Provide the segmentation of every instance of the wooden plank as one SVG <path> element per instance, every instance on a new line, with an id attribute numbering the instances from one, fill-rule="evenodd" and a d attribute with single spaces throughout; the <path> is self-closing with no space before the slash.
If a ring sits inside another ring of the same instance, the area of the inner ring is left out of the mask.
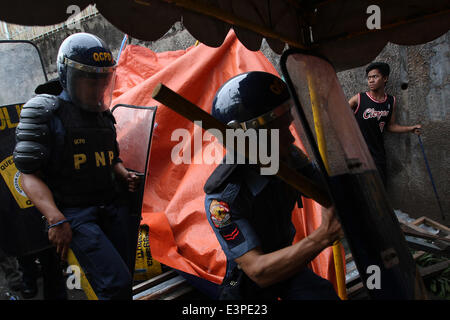
<path id="1" fill-rule="evenodd" d="M 364 288 L 362 283 L 360 282 L 355 285 L 347 289 L 347 293 L 349 297 L 350 298 L 361 292 L 363 288 Z"/>
<path id="2" fill-rule="evenodd" d="M 185 283 L 186 283 L 186 281 L 182 276 L 178 276 L 176 277 L 171 279 L 147 290 L 134 297 L 135 300 L 157 300 L 163 295 L 173 291 L 178 288 Z"/>
<path id="3" fill-rule="evenodd" d="M 419 271 L 423 279 L 428 278 L 438 274 L 450 266 L 450 260 L 448 260 L 446 261 L 440 262 L 433 265 L 427 267 L 419 268 Z"/>
<path id="4" fill-rule="evenodd" d="M 412 224 L 416 225 L 417 226 L 421 224 L 425 221 L 425 216 L 423 216 L 419 218 L 412 222 Z"/>
<path id="5" fill-rule="evenodd" d="M 361 281 L 360 278 L 359 274 L 356 275 L 346 280 L 346 285 L 348 289 L 347 290 L 352 287 L 357 283 Z M 424 251 L 416 251 L 413 255 L 413 259 L 416 260 L 422 256 L 427 252 Z M 353 266 L 347 269 L 347 275 L 354 271 L 356 269 L 356 265 Z M 348 255 L 350 255 L 349 259 L 352 259 L 351 254 Z"/>
<path id="6" fill-rule="evenodd" d="M 398 220 L 402 226 L 403 225 L 406 226 L 411 229 L 420 233 L 426 234 L 429 235 L 433 235 L 432 233 L 424 229 L 423 229 L 412 223 L 409 223 L 408 221 L 398 218 Z"/>
<path id="7" fill-rule="evenodd" d="M 419 225 L 423 223 L 433 227 L 439 230 L 441 230 L 445 232 L 450 236 L 450 228 L 447 227 L 429 218 L 425 217 L 421 217 L 412 222 L 413 224 L 418 226 Z"/>
<path id="8" fill-rule="evenodd" d="M 353 272 L 356 268 L 357 270 L 357 268 L 356 264 L 353 264 L 353 265 L 346 269 L 347 273 L 346 271 L 347 274 Z"/>
<path id="9" fill-rule="evenodd" d="M 360 283 L 361 281 L 360 276 L 361 275 L 357 274 L 353 276 L 347 280 L 346 278 L 346 287 L 349 288 L 356 284 L 356 283 Z"/>
<path id="10" fill-rule="evenodd" d="M 345 255 L 345 262 L 347 263 L 353 260 L 353 257 L 351 253 L 349 253 Z"/>
<path id="11" fill-rule="evenodd" d="M 424 280 L 438 274 L 450 266 L 450 261 L 444 261 L 424 268 L 418 267 L 419 272 Z M 354 285 L 353 285 L 347 289 L 347 293 L 349 297 L 350 298 L 360 293 L 363 288 L 363 286 L 362 282 L 360 282 Z M 414 253 L 414 258 L 416 259 L 425 253 L 426 252 L 419 252 L 421 251 Z"/>
<path id="12" fill-rule="evenodd" d="M 447 242 L 444 247 L 441 242 L 437 241 L 433 244 L 434 243 L 429 243 L 420 239 L 416 238 L 417 237 L 406 236 L 405 240 L 410 248 L 414 250 L 419 250 L 428 252 L 440 256 L 450 257 L 450 247 Z"/>
<path id="13" fill-rule="evenodd" d="M 401 228 L 405 235 L 421 238 L 429 240 L 437 241 L 441 241 L 445 242 L 450 243 L 450 238 L 448 238 L 440 237 L 430 233 L 427 231 L 410 223 L 402 222 L 401 223 Z"/>
<path id="14" fill-rule="evenodd" d="M 177 274 L 175 270 L 170 270 L 168 271 L 163 273 L 157 276 L 143 282 L 133 287 L 133 295 L 135 295 L 139 293 L 157 285 L 170 279 L 171 278 L 175 277 Z"/>

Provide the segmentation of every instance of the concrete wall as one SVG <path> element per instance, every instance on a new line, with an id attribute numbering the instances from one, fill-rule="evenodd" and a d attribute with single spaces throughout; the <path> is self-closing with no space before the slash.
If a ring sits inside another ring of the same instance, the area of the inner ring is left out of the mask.
<path id="1" fill-rule="evenodd" d="M 100 15 L 95 16 L 83 21 L 80 25 L 81 29 L 63 29 L 43 37 L 33 40 L 33 42 L 37 45 L 41 52 L 47 74 L 50 79 L 57 77 L 56 64 L 56 59 L 59 47 L 65 38 L 74 33 L 79 32 L 86 32 L 94 34 L 103 39 L 110 47 L 113 52 L 114 56 L 117 56 L 124 34 L 113 26 Z"/>
<path id="2" fill-rule="evenodd" d="M 450 108 L 448 103 L 450 96 L 450 86 L 449 33 L 425 45 L 405 47 L 388 44 L 375 60 L 388 62 L 391 67 L 391 76 L 386 90 L 397 97 L 397 120 L 399 124 L 407 125 L 421 122 L 424 130 L 422 138 L 431 169 L 444 211 L 448 213 L 450 206 L 450 162 L 449 158 Z M 386 133 L 385 141 L 388 157 L 388 183 L 387 190 L 394 208 L 407 213 L 413 217 L 426 216 L 441 222 L 440 213 L 417 138 L 411 134 L 396 134 Z M 69 34 L 82 31 L 93 33 L 104 39 L 117 56 L 124 34 L 98 15 L 83 22 L 80 30 L 63 30 L 41 39 L 35 41 L 43 55 L 49 77 L 56 77 L 56 66 L 55 61 L 59 45 Z M 131 43 L 148 47 L 156 52 L 185 49 L 195 44 L 195 40 L 180 23 L 176 23 L 161 39 L 151 42 L 145 42 L 132 39 Z M 358 92 L 366 90 L 365 66 L 338 73 L 345 94 L 349 98 Z M 273 53 L 264 41 L 261 50 L 280 73 L 279 55 Z M 450 213 L 445 223 L 449 225 Z"/>

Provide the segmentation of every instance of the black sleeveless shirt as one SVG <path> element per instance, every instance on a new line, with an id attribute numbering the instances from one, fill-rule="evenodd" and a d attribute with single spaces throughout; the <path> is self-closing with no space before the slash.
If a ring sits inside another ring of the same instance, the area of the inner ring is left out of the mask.
<path id="1" fill-rule="evenodd" d="M 368 92 L 359 93 L 358 104 L 354 112 L 357 121 L 365 141 L 377 167 L 385 167 L 386 163 L 385 150 L 382 136 L 385 125 L 389 123 L 395 103 L 395 97 L 390 95 L 385 94 L 385 99 L 381 101 L 377 101 L 370 96 Z"/>

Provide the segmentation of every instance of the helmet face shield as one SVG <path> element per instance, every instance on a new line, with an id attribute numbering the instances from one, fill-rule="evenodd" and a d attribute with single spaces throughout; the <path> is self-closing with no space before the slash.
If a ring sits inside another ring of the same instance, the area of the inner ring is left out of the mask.
<path id="1" fill-rule="evenodd" d="M 100 67 L 88 66 L 71 60 L 66 57 L 65 62 L 67 65 L 67 91 L 73 103 L 74 103 L 83 109 L 90 112 L 102 112 L 107 110 L 110 106 L 115 79 L 115 66 L 109 67 Z"/>

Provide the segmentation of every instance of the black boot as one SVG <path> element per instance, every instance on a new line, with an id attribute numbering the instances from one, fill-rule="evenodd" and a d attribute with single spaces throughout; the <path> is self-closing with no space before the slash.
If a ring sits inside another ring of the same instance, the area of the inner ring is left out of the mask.
<path id="1" fill-rule="evenodd" d="M 26 256 L 18 257 L 19 265 L 22 272 L 22 283 L 21 294 L 24 299 L 29 299 L 33 298 L 37 295 L 38 291 L 37 280 L 39 276 L 39 270 L 38 266 L 36 262 L 36 257 L 33 255 L 28 255 Z"/>
<path id="2" fill-rule="evenodd" d="M 38 289 L 36 281 L 25 281 L 24 280 L 23 285 L 21 292 L 21 296 L 22 295 L 24 299 L 30 299 L 34 298 L 37 294 L 38 293 Z"/>

